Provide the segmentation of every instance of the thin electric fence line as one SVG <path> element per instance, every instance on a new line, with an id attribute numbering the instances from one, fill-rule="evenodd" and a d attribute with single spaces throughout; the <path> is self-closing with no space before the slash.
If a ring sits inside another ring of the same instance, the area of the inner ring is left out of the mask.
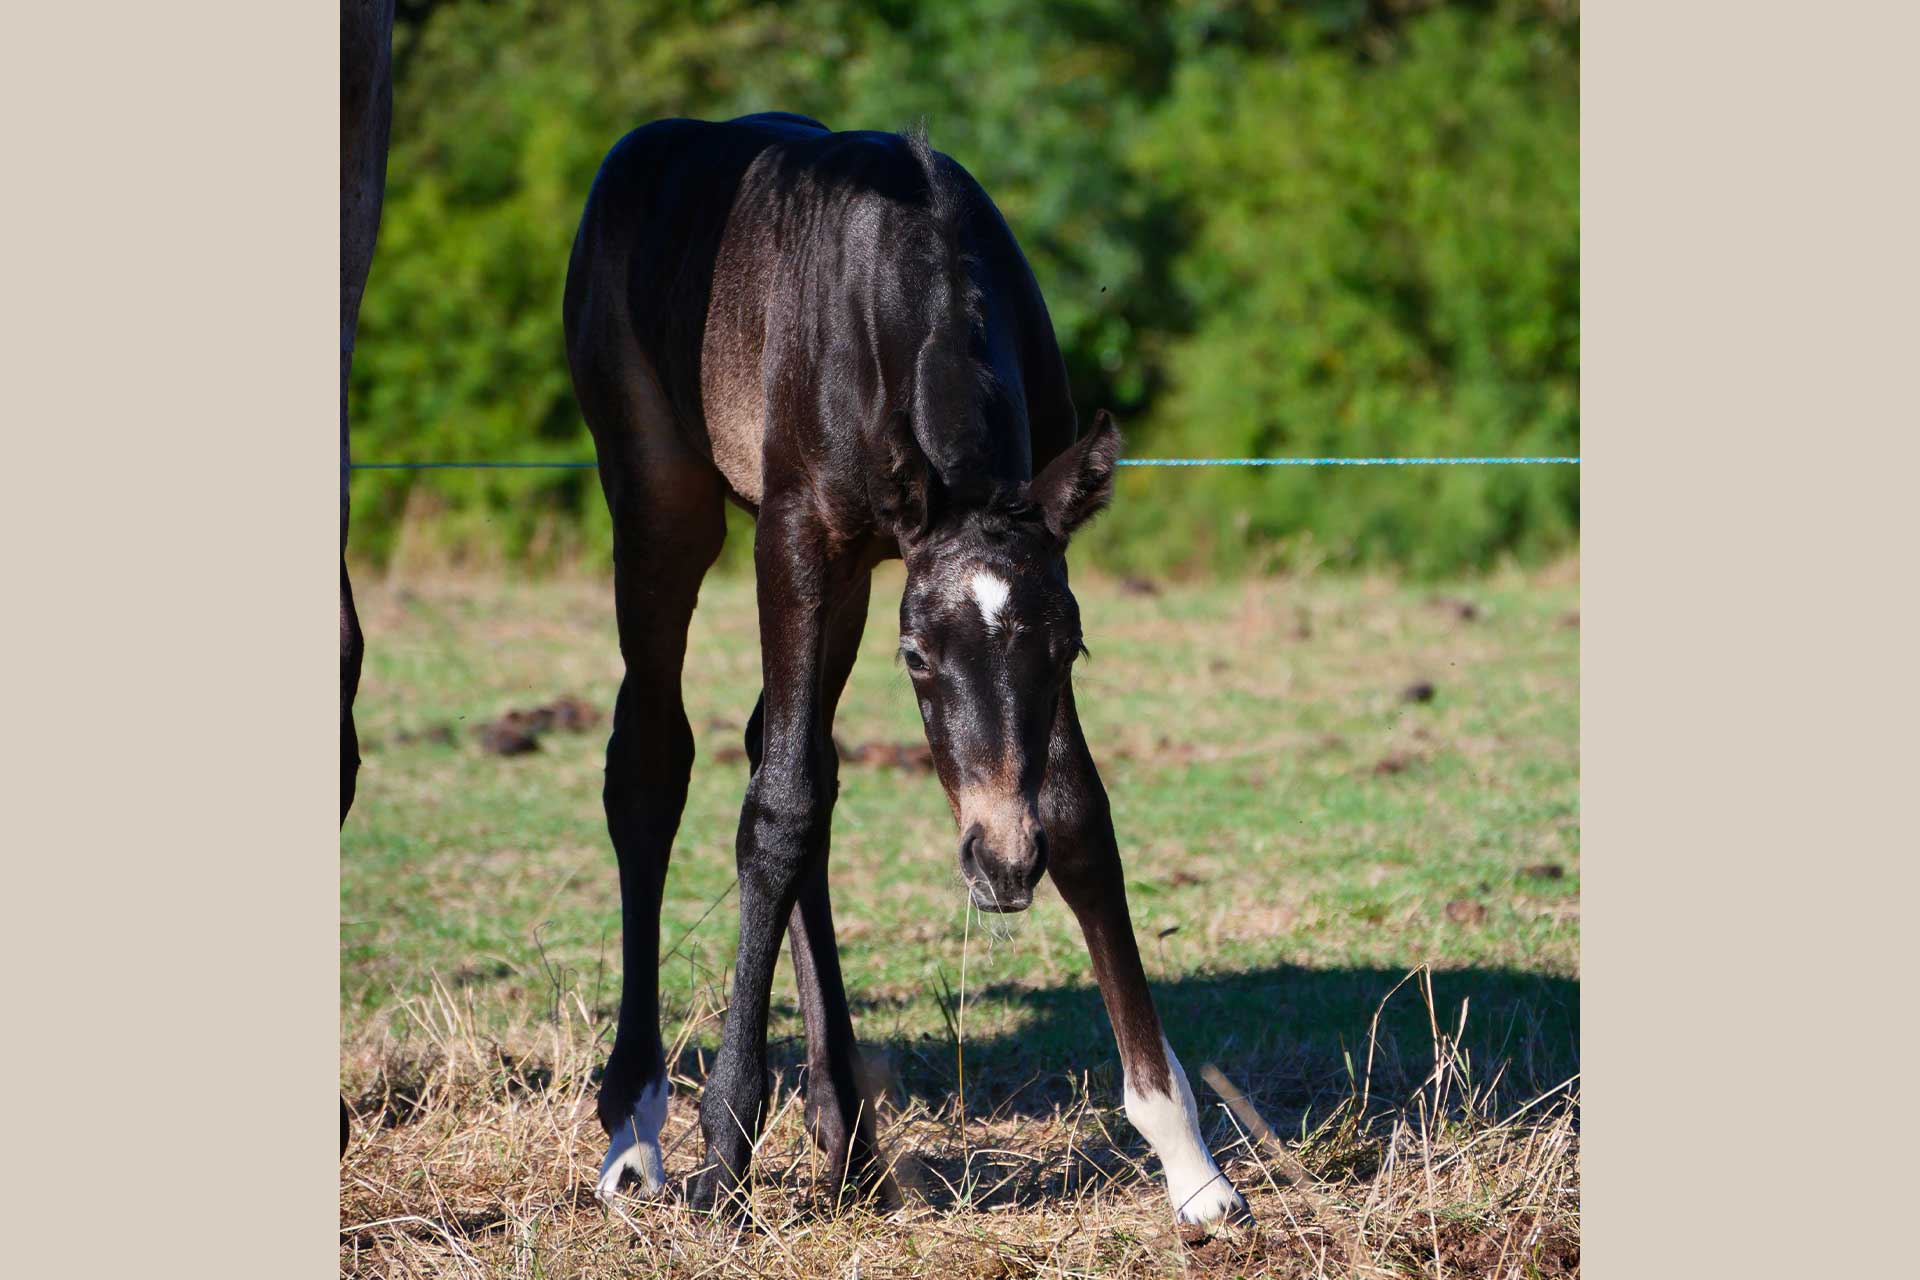
<path id="1" fill-rule="evenodd" d="M 1580 455 L 1564 456 L 1368 457 L 1192 458 L 1147 458 L 1118 460 L 1116 465 L 1126 467 L 1284 467 L 1484 465 L 1579 465 Z M 598 464 L 592 461 L 423 461 L 415 462 L 366 462 L 350 464 L 354 471 L 374 471 L 594 469 Z"/>
<path id="2" fill-rule="evenodd" d="M 385 471 L 463 470 L 502 469 L 595 469 L 598 463 L 590 461 L 429 461 L 425 462 L 379 462 L 350 464 L 352 470 Z"/>

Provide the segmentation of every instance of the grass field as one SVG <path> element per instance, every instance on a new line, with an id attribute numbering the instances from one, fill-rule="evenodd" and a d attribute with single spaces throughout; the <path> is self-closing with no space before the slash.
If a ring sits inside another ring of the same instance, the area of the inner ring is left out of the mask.
<path id="1" fill-rule="evenodd" d="M 1209 1140 L 1258 1220 L 1199 1240 L 1176 1235 L 1153 1160 L 1124 1118 L 1111 1033 L 1071 916 L 1049 887 L 1023 917 L 967 919 L 946 803 L 910 748 L 923 742 L 906 678 L 894 662 L 899 567 L 880 573 L 864 645 L 835 730 L 845 759 L 832 848 L 836 919 L 857 1031 L 880 1093 L 880 1133 L 906 1201 L 900 1209 L 825 1204 L 798 1116 L 800 1025 L 784 960 L 771 1019 L 776 1096 L 746 1230 L 716 1228 L 672 1201 L 601 1211 L 590 1193 L 604 1143 L 591 1106 L 618 995 L 618 895 L 598 798 L 606 725 L 541 734 L 536 751 L 501 757 L 478 745 L 482 723 L 571 694 L 605 714 L 620 677 L 609 590 L 596 582 L 437 578 L 360 587 L 369 652 L 358 708 L 366 764 L 341 848 L 342 1091 L 358 1117 L 341 1173 L 342 1272 L 366 1275 L 1558 1275 L 1578 1273 L 1579 762 L 1577 577 L 1571 566 L 1430 588 L 1334 577 L 1170 586 L 1088 580 L 1079 589 L 1092 656 L 1075 674 L 1083 718 L 1113 800 L 1136 930 L 1169 1038 L 1190 1070 Z M 662 994 L 676 1086 L 667 1135 L 669 1175 L 685 1176 L 701 1156 L 694 1105 L 725 1007 L 734 928 L 732 840 L 746 772 L 739 737 L 759 684 L 751 585 L 714 580 L 695 619 L 685 689 L 700 752 L 663 909 Z M 1199 1074 L 1210 1062 L 1252 1105 L 1237 1114 Z"/>

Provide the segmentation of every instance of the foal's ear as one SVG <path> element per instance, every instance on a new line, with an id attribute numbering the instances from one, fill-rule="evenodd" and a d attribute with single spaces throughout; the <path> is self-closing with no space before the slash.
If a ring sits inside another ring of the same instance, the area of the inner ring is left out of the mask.
<path id="1" fill-rule="evenodd" d="M 1028 485 L 1028 499 L 1042 510 L 1048 529 L 1063 541 L 1105 507 L 1112 497 L 1114 468 L 1122 445 L 1121 435 L 1106 410 L 1096 412 L 1088 432 L 1055 459 Z"/>
<path id="2" fill-rule="evenodd" d="M 910 415 L 904 410 L 894 410 L 885 422 L 881 442 L 881 466 L 868 482 L 870 502 L 882 526 L 895 534 L 903 546 L 924 538 L 933 523 L 941 482 L 913 433 Z"/>

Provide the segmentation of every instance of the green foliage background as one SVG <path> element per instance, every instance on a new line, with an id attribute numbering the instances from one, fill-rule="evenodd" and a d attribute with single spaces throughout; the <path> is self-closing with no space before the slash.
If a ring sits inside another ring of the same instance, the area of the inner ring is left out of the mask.
<path id="1" fill-rule="evenodd" d="M 581 203 L 604 151 L 626 130 L 661 116 L 725 117 L 766 108 L 801 111 L 838 128 L 898 128 L 924 116 L 934 144 L 963 162 L 997 199 L 1035 267 L 1066 352 L 1081 413 L 1109 406 L 1127 429 L 1131 455 L 1578 453 L 1578 12 L 1573 2 L 1389 0 L 992 1 L 930 5 L 901 1 L 402 0 L 396 31 L 396 101 L 385 216 L 362 317 L 353 381 L 356 458 L 586 459 L 592 447 L 568 388 L 558 312 L 566 261 Z M 1557 553 L 1577 539 L 1578 473 L 1575 467 L 1125 472 L 1115 509 L 1087 534 L 1090 555 L 1106 568 L 1163 571 L 1386 563 L 1423 576 Z M 413 550 L 539 565 L 606 553 L 610 530 L 592 471 L 356 476 L 353 553 L 376 565 Z"/>

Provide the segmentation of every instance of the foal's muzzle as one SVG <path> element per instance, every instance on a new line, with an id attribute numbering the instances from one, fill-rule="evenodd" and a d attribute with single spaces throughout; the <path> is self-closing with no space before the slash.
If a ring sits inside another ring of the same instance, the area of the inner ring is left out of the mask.
<path id="1" fill-rule="evenodd" d="M 1028 824 L 1005 842 L 1013 848 L 1001 848 L 978 821 L 968 827 L 961 840 L 959 855 L 961 872 L 968 885 L 973 904 L 984 911 L 1007 913 L 1024 911 L 1032 904 L 1033 889 L 1045 871 L 1047 858 L 1045 833 L 1035 824 Z"/>

